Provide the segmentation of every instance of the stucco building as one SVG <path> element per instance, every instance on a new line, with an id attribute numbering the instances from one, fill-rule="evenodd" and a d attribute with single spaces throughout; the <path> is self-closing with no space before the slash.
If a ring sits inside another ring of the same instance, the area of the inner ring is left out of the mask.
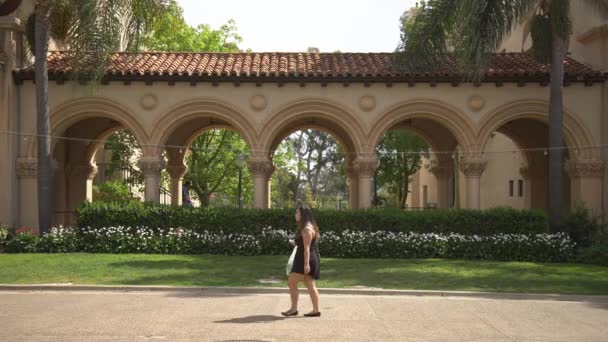
<path id="1" fill-rule="evenodd" d="M 166 169 L 171 176 L 174 203 L 179 204 L 182 179 L 185 173 L 184 150 L 199 134 L 211 128 L 229 128 L 239 132 L 249 145 L 248 165 L 254 178 L 254 206 L 265 209 L 269 204 L 269 180 L 273 171 L 272 154 L 280 142 L 292 132 L 305 128 L 315 128 L 331 133 L 345 150 L 350 204 L 353 208 L 370 208 L 372 199 L 372 178 L 377 165 L 375 147 L 385 131 L 392 129 L 409 129 L 424 138 L 435 152 L 417 177 L 411 196 L 412 206 L 422 206 L 423 198 L 443 209 L 454 205 L 454 175 L 460 177 L 459 202 L 463 208 L 478 208 L 497 205 L 547 209 L 547 158 L 544 152 L 548 139 L 549 67 L 534 62 L 530 55 L 521 52 L 521 33 L 516 31 L 495 56 L 482 83 L 465 82 L 450 60 L 446 59 L 438 72 L 415 74 L 400 72 L 391 67 L 391 53 L 164 53 L 114 54 L 103 82 L 94 88 L 70 80 L 66 54 L 58 52 L 49 53 L 49 101 L 53 142 L 55 212 L 69 212 L 92 195 L 92 180 L 97 170 L 94 161 L 102 140 L 118 129 L 128 128 L 135 135 L 144 150 L 139 165 L 145 176 L 145 200 L 159 202 L 160 171 Z M 571 53 L 565 61 L 564 126 L 567 161 L 564 173 L 564 196 L 567 203 L 581 202 L 599 212 L 608 213 L 608 182 L 604 170 L 608 157 L 608 132 L 608 88 L 605 82 L 608 68 L 608 25 L 588 14 L 574 1 L 575 30 L 570 47 Z M 37 226 L 36 121 L 34 73 L 23 47 L 23 25 L 16 17 L 2 17 L 0 21 L 0 223 Z M 512 200 L 496 200 L 491 194 L 500 191 L 510 195 L 511 179 L 514 195 Z M 496 152 L 512 149 L 522 150 L 511 154 Z M 161 157 L 163 151 L 169 156 L 166 164 Z M 59 215 L 55 219 L 58 224 L 64 219 Z"/>

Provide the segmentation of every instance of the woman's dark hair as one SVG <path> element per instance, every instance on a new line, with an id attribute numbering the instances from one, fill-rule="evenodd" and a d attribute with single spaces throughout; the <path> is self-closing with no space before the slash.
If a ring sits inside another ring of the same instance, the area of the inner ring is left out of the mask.
<path id="1" fill-rule="evenodd" d="M 318 238 L 320 237 L 320 232 L 317 224 L 315 220 L 311 209 L 300 205 L 297 209 L 300 213 L 300 219 L 298 227 L 298 234 L 301 234 L 301 232 L 306 226 L 309 223 L 314 227 L 315 231 L 315 237 Z"/>

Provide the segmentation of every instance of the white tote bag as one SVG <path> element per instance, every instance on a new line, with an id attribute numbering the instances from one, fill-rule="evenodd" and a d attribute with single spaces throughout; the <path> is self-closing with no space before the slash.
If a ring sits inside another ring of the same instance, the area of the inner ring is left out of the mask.
<path id="1" fill-rule="evenodd" d="M 293 265 L 293 264 L 297 250 L 297 246 L 294 246 L 293 250 L 289 259 L 286 266 L 286 274 L 288 277 L 291 272 Z"/>

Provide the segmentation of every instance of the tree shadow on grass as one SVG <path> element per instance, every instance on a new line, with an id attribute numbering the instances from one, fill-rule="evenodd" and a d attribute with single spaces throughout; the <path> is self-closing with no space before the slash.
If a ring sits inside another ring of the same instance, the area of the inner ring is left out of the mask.
<path id="1" fill-rule="evenodd" d="M 322 293 L 322 287 L 360 287 L 394 289 L 506 292 L 531 293 L 556 293 L 591 295 L 608 294 L 608 268 L 591 268 L 570 264 L 521 263 L 511 262 L 487 262 L 460 260 L 405 259 L 342 259 L 324 258 L 321 263 L 321 279 L 318 283 Z M 143 269 L 145 272 L 136 272 L 122 280 L 124 284 L 137 285 L 166 285 L 230 287 L 241 286 L 260 286 L 262 279 L 281 279 L 273 287 L 286 287 L 283 258 L 270 256 L 242 257 L 208 256 L 185 256 L 187 260 L 135 260 L 116 262 L 109 266 L 127 269 Z M 191 292 L 179 296 L 206 296 L 212 293 Z"/>

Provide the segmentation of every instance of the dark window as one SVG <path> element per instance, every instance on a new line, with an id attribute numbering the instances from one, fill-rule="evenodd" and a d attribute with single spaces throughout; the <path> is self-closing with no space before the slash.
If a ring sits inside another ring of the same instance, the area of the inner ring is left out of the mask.
<path id="1" fill-rule="evenodd" d="M 513 180 L 509 180 L 509 196 L 512 197 L 514 196 L 514 182 Z"/>
<path id="2" fill-rule="evenodd" d="M 524 187 L 524 183 L 522 179 L 518 180 L 518 193 L 519 197 L 523 197 Z"/>

